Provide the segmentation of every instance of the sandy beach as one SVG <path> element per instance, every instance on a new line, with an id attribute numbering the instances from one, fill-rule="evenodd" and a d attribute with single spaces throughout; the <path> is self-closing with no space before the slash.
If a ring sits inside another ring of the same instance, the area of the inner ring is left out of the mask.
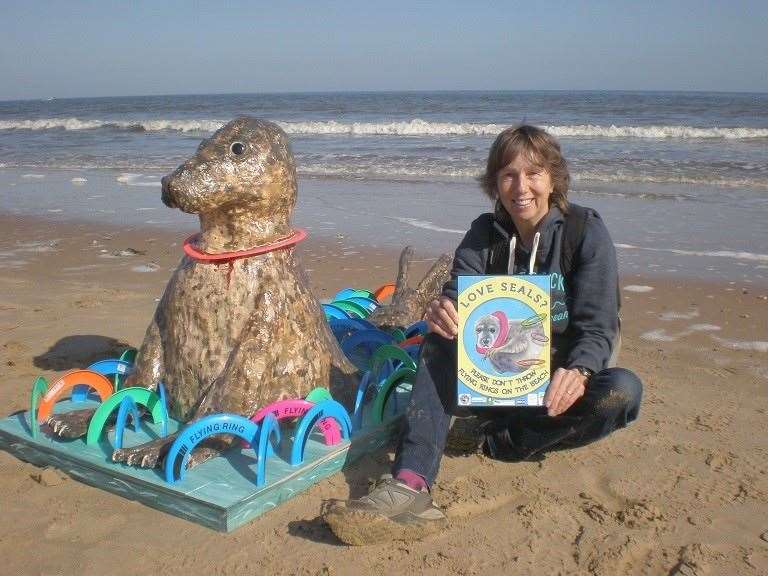
<path id="1" fill-rule="evenodd" d="M 624 340 L 620 364 L 637 372 L 646 386 L 640 420 L 607 439 L 580 450 L 551 453 L 540 463 L 504 464 L 477 455 L 445 458 L 433 495 L 450 517 L 449 528 L 420 542 L 394 542 L 352 549 L 340 543 L 318 517 L 326 500 L 362 495 L 371 479 L 386 471 L 392 451 L 373 455 L 230 534 L 221 534 L 70 479 L 51 469 L 42 470 L 0 451 L 1 496 L 0 554 L 7 574 L 35 574 L 457 574 L 768 574 L 768 451 L 765 440 L 768 368 L 768 285 L 624 275 L 622 279 Z M 69 223 L 6 215 L 0 217 L 0 407 L 3 416 L 27 407 L 29 390 L 37 374 L 48 378 L 139 344 L 168 277 L 179 260 L 182 233 L 151 228 Z M 334 238 L 311 237 L 297 249 L 318 298 L 327 298 L 344 286 L 373 288 L 395 277 L 397 250 L 361 246 L 340 235 Z M 437 253 L 419 253 L 419 266 L 425 269 Z"/>

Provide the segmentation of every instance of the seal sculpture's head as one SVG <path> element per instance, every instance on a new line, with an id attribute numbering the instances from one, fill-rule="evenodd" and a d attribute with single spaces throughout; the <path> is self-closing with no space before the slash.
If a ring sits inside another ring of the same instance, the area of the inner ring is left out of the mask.
<path id="1" fill-rule="evenodd" d="M 290 219 L 296 200 L 297 187 L 294 161 L 285 133 L 274 123 L 249 117 L 240 117 L 229 122 L 200 144 L 195 155 L 162 179 L 162 200 L 167 206 L 200 215 L 202 233 L 201 244 L 203 248 L 216 250 L 240 248 L 289 232 Z"/>

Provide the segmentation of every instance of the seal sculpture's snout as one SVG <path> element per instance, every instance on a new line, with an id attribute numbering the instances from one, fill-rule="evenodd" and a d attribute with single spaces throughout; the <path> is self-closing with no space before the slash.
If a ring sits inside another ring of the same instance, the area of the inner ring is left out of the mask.
<path id="1" fill-rule="evenodd" d="M 168 207 L 173 208 L 179 208 L 175 201 L 171 186 L 170 176 L 166 176 L 161 179 L 162 198 L 162 202 Z"/>

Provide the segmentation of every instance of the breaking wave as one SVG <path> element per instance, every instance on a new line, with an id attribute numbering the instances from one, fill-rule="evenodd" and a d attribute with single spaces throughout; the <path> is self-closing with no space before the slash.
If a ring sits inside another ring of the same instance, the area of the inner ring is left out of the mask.
<path id="1" fill-rule="evenodd" d="M 277 122 L 287 133 L 296 135 L 419 136 L 495 136 L 507 125 L 491 123 L 468 123 L 432 122 L 416 118 L 408 121 L 390 122 L 347 122 L 327 121 Z M 700 127 L 667 125 L 649 126 L 627 126 L 582 124 L 543 127 L 557 137 L 583 137 L 629 139 L 706 139 L 751 140 L 768 138 L 768 128 L 742 127 Z M 190 132 L 212 132 L 224 125 L 225 121 L 213 119 L 185 120 L 81 120 L 75 117 L 28 120 L 0 120 L 0 130 L 77 130 L 114 129 L 141 132 L 173 131 L 185 133 Z"/>
<path id="2" fill-rule="evenodd" d="M 628 250 L 636 250 L 671 253 L 676 255 L 714 257 L 726 258 L 736 260 L 744 260 L 758 262 L 768 262 L 768 254 L 755 253 L 743 251 L 729 251 L 725 250 L 703 251 L 696 251 L 666 248 L 659 248 L 640 246 L 630 244 L 614 243 L 617 248 Z"/>

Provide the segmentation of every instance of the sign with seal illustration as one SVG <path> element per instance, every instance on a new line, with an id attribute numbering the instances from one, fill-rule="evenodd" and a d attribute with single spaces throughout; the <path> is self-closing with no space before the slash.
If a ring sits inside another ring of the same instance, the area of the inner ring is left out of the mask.
<path id="1" fill-rule="evenodd" d="M 550 320 L 550 275 L 486 275 L 482 276 L 458 276 L 458 308 L 459 322 L 458 345 L 458 405 L 476 407 L 511 406 L 541 406 L 550 378 L 551 325 Z"/>

